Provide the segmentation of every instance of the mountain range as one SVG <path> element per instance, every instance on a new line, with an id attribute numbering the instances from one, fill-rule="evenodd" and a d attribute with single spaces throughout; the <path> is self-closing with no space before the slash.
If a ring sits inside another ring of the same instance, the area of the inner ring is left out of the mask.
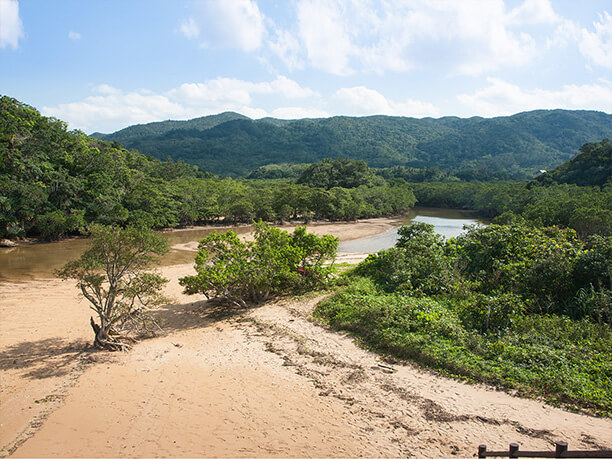
<path id="1" fill-rule="evenodd" d="M 406 166 L 419 168 L 434 167 L 456 170 L 479 168 L 505 172 L 525 178 L 533 177 L 541 169 L 550 169 L 572 158 L 583 144 L 612 136 L 612 115 L 594 111 L 562 110 L 536 110 L 503 117 L 489 118 L 475 117 L 469 118 L 445 117 L 436 119 L 387 116 L 349 117 L 344 116 L 316 119 L 283 120 L 271 118 L 255 120 L 234 112 L 229 112 L 182 121 L 166 121 L 130 126 L 111 134 L 93 133 L 92 138 L 119 142 L 125 146 L 160 159 L 172 158 L 196 165 L 209 172 L 229 176 L 244 176 L 255 168 L 269 164 L 294 163 L 313 163 L 325 158 L 347 158 L 364 160 L 372 167 Z"/>

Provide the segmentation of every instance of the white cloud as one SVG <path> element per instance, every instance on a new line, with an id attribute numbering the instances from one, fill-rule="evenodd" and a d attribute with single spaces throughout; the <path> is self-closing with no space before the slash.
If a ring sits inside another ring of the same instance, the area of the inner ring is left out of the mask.
<path id="1" fill-rule="evenodd" d="M 533 37 L 520 29 L 522 25 L 551 24 L 562 20 L 554 11 L 549 0 L 527 0 L 509 12 L 503 0 L 438 0 L 388 0 L 384 2 L 372 0 L 299 0 L 296 7 L 297 23 L 294 31 L 277 31 L 275 39 L 270 41 L 269 48 L 289 66 L 304 59 L 314 67 L 336 75 L 348 75 L 357 71 L 380 73 L 388 71 L 401 72 L 417 67 L 439 67 L 446 73 L 458 73 L 476 75 L 499 68 L 521 66 L 533 60 L 536 54 L 536 45 Z M 281 38 L 292 40 L 285 46 L 281 46 Z"/>
<path id="2" fill-rule="evenodd" d="M 264 21 L 264 16 L 260 11 L 255 1 L 251 0 L 201 0 L 197 3 L 194 17 L 183 23 L 180 28 L 181 32 L 189 38 L 200 37 L 205 40 L 204 46 L 212 44 L 225 47 L 237 48 L 246 51 L 254 51 L 260 47 L 266 32 Z"/>
<path id="3" fill-rule="evenodd" d="M 167 93 L 173 98 L 189 105 L 199 104 L 203 101 L 210 101 L 235 105 L 247 105 L 251 103 L 253 95 L 264 94 L 277 94 L 289 99 L 304 98 L 318 95 L 309 88 L 304 88 L 294 81 L 282 76 L 272 81 L 256 83 L 230 78 L 219 78 L 202 83 L 186 83 L 177 88 L 171 90 Z"/>
<path id="4" fill-rule="evenodd" d="M 553 35 L 548 41 L 548 48 L 557 47 L 562 48 L 576 44 L 581 54 L 591 63 L 606 68 L 612 68 L 612 17 L 609 13 L 605 12 L 599 15 L 599 22 L 594 22 L 592 31 L 582 27 L 574 21 L 567 19 L 563 20 L 557 27 Z"/>
<path id="5" fill-rule="evenodd" d="M 22 22 L 19 13 L 19 6 L 17 0 L 0 0 L 0 48 L 4 48 L 8 46 L 17 49 L 19 41 L 24 35 Z"/>
<path id="6" fill-rule="evenodd" d="M 349 58 L 352 52 L 352 47 L 348 33 L 346 29 L 349 25 L 344 19 L 340 3 L 327 0 L 302 0 L 298 5 L 298 21 L 299 35 L 305 48 L 308 58 L 313 66 L 333 74 L 341 75 L 348 74 L 352 72 L 349 66 Z"/>
<path id="7" fill-rule="evenodd" d="M 70 31 L 68 35 L 69 39 L 74 40 L 72 41 L 77 41 L 81 39 L 81 34 L 77 32 L 71 31 Z"/>
<path id="8" fill-rule="evenodd" d="M 173 99 L 181 101 L 181 103 L 189 105 L 199 105 L 203 103 L 209 103 L 228 104 L 232 106 L 241 105 L 249 105 L 252 101 L 251 93 L 255 84 L 240 80 L 229 78 L 219 78 L 203 83 L 187 83 L 183 84 L 177 88 L 170 90 L 169 94 Z"/>
<path id="9" fill-rule="evenodd" d="M 524 90 L 518 86 L 496 78 L 488 78 L 488 86 L 471 94 L 460 94 L 457 99 L 466 107 L 466 111 L 472 115 L 489 116 L 504 116 L 523 111 L 539 109 L 583 109 L 587 106 L 594 110 L 600 110 L 608 113 L 612 112 L 612 83 L 603 80 L 598 84 L 572 85 L 565 85 L 559 90 L 546 90 L 540 89 Z"/>
<path id="10" fill-rule="evenodd" d="M 96 94 L 78 102 L 43 107 L 42 112 L 66 121 L 73 127 L 81 129 L 87 132 L 93 131 L 110 132 L 134 124 L 170 119 L 187 119 L 232 110 L 253 118 L 270 116 L 266 110 L 256 106 L 254 101 L 258 96 L 265 95 L 277 97 L 281 101 L 317 97 L 317 93 L 283 76 L 280 76 L 274 80 L 258 83 L 228 78 L 219 78 L 201 83 L 187 83 L 160 94 L 147 90 L 125 92 L 104 83 L 92 89 Z M 300 108 L 286 107 L 275 109 L 272 116 L 292 117 L 299 112 Z M 304 108 L 303 113 L 320 116 L 322 112 Z"/>
<path id="11" fill-rule="evenodd" d="M 583 28 L 579 48 L 582 54 L 595 64 L 603 67 L 612 69 L 612 16 L 605 11 L 600 17 L 600 22 L 594 22 L 594 29 L 593 33 Z"/>
<path id="12" fill-rule="evenodd" d="M 95 92 L 106 95 L 117 95 L 121 94 L 121 90 L 118 89 L 111 86 L 107 84 L 100 84 L 102 85 L 95 86 L 93 89 Z"/>
<path id="13" fill-rule="evenodd" d="M 114 130 L 132 124 L 143 123 L 171 118 L 181 118 L 187 115 L 187 111 L 179 104 L 173 102 L 163 95 L 142 94 L 137 92 L 125 93 L 116 89 L 112 91 L 108 90 L 103 95 L 87 97 L 84 101 L 80 102 L 62 104 L 52 107 L 44 106 L 41 111 L 44 115 L 50 115 L 66 121 L 73 127 L 88 131 L 97 130 L 102 132 Z"/>
<path id="14" fill-rule="evenodd" d="M 556 47 L 565 47 L 573 43 L 579 43 L 582 31 L 579 25 L 573 21 L 565 18 L 556 28 L 552 36 L 547 40 L 547 48 Z"/>
<path id="15" fill-rule="evenodd" d="M 278 93 L 283 95 L 283 96 L 291 99 L 312 97 L 320 94 L 308 88 L 301 87 L 297 82 L 280 75 L 277 79 L 269 83 L 259 83 L 259 87 L 262 93 Z"/>
<path id="16" fill-rule="evenodd" d="M 561 21 L 561 17 L 554 12 L 550 0 L 525 0 L 525 2 L 511 11 L 508 15 L 508 24 L 536 24 L 555 23 Z"/>
<path id="17" fill-rule="evenodd" d="M 272 52 L 281 59 L 290 71 L 304 68 L 304 61 L 300 56 L 300 43 L 294 35 L 288 31 L 279 29 L 275 29 L 275 38 L 268 41 L 268 46 Z"/>
<path id="18" fill-rule="evenodd" d="M 294 107 L 283 107 L 275 109 L 271 112 L 270 116 L 275 118 L 286 119 L 316 118 L 322 118 L 332 116 L 327 111 L 319 109 L 314 108 Z"/>
<path id="19" fill-rule="evenodd" d="M 408 99 L 402 102 L 398 102 L 390 101 L 377 91 L 363 86 L 348 88 L 342 88 L 335 92 L 333 97 L 342 104 L 346 110 L 344 113 L 355 115 L 375 115 L 379 114 L 400 116 L 423 117 L 433 117 L 440 116 L 438 109 L 431 103 L 424 102 Z"/>
<path id="20" fill-rule="evenodd" d="M 200 31 L 196 23 L 193 18 L 190 18 L 182 24 L 179 29 L 187 38 L 191 39 L 199 37 Z"/>

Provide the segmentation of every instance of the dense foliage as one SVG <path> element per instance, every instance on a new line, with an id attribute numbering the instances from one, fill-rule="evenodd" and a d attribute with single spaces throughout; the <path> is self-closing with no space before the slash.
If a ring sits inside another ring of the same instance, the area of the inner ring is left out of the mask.
<path id="1" fill-rule="evenodd" d="M 236 114 L 224 114 L 183 122 L 171 121 L 131 127 L 110 135 L 95 134 L 98 139 L 119 141 L 128 148 L 134 148 L 161 159 L 169 157 L 191 163 L 217 174 L 239 176 L 265 164 L 298 163 L 313 163 L 325 158 L 348 158 L 365 161 L 372 167 L 406 166 L 416 168 L 436 167 L 449 170 L 479 170 L 508 174 L 512 177 L 533 177 L 539 169 L 550 169 L 568 160 L 582 144 L 603 139 L 612 132 L 612 116 L 601 112 L 556 110 L 539 110 L 490 119 L 476 117 L 464 119 L 454 117 L 417 119 L 404 117 L 374 116 L 357 118 L 343 117 L 286 121 L 270 119 L 252 120 Z"/>
<path id="2" fill-rule="evenodd" d="M 344 158 L 340 159 L 325 159 L 320 162 L 312 164 L 306 168 L 297 181 L 298 184 L 304 184 L 311 187 L 316 187 L 328 189 L 339 187 L 346 188 L 355 188 L 363 185 L 366 186 L 383 185 L 384 181 L 375 175 L 373 171 L 369 168 L 366 162 L 362 160 L 359 161 Z"/>
<path id="3" fill-rule="evenodd" d="M 473 228 L 456 239 L 445 241 L 435 234 L 432 227 L 421 223 L 402 228 L 397 247 L 370 256 L 348 276 L 348 286 L 318 307 L 316 314 L 335 327 L 356 333 L 374 347 L 404 358 L 409 358 L 456 375 L 482 380 L 560 401 L 608 412 L 612 410 L 612 355 L 609 351 L 612 340 L 612 238 L 596 235 L 582 242 L 573 230 L 554 227 L 539 228 L 524 223 Z"/>
<path id="4" fill-rule="evenodd" d="M 419 297 L 381 291 L 369 278 L 354 278 L 341 292 L 319 304 L 314 314 L 335 328 L 352 332 L 372 348 L 403 359 L 408 359 L 455 376 L 487 382 L 499 387 L 517 390 L 522 395 L 543 397 L 547 400 L 589 409 L 603 414 L 612 412 L 612 334 L 610 327 L 585 321 L 574 321 L 566 317 L 553 315 L 512 314 L 512 321 L 500 332 L 482 333 L 476 326 L 471 325 L 473 304 L 486 311 L 491 304 L 514 310 L 515 300 L 511 297 L 493 298 L 486 296 L 465 300 L 430 297 Z"/>
<path id="5" fill-rule="evenodd" d="M 270 226 L 262 222 L 256 224 L 252 241 L 242 241 L 234 231 L 222 233 L 215 232 L 200 241 L 195 263 L 196 275 L 181 278 L 180 283 L 188 294 L 203 293 L 209 298 L 220 298 L 231 303 L 245 307 L 250 303 L 261 303 L 273 294 L 301 291 L 321 285 L 325 282 L 330 272 L 330 267 L 324 264 L 335 259 L 338 239 L 330 235 L 318 236 L 306 233 L 306 227 L 297 227 L 293 234 Z"/>
<path id="6" fill-rule="evenodd" d="M 581 237 L 592 234 L 612 235 L 612 185 L 603 188 L 563 184 L 546 186 L 534 181 L 528 182 L 472 183 L 414 183 L 410 185 L 419 204 L 423 206 L 472 209 L 487 217 L 498 217 L 501 222 L 525 219 L 537 224 L 546 226 L 559 225 L 575 229 Z"/>
<path id="7" fill-rule="evenodd" d="M 270 164 L 258 167 L 258 168 L 250 172 L 246 177 L 248 179 L 298 179 L 309 165 L 303 164 L 284 163 L 282 164 Z"/>
<path id="8" fill-rule="evenodd" d="M 91 325 L 95 333 L 94 346 L 113 350 L 123 349 L 128 346 L 120 340 L 130 337 L 126 333 L 142 334 L 150 330 L 153 320 L 146 310 L 165 301 L 160 292 L 167 280 L 154 272 L 150 271 L 150 265 L 169 250 L 167 240 L 148 228 L 136 227 L 121 228 L 112 226 L 92 225 L 90 229 L 89 248 L 76 260 L 69 262 L 56 273 L 63 279 L 75 279 L 82 294 L 88 300 L 90 308 L 97 314 L 99 323 L 91 319 Z"/>
<path id="9" fill-rule="evenodd" d="M 34 109 L 8 97 L 1 97 L 0 103 L 0 237 L 36 236 L 51 239 L 82 232 L 89 222 L 120 225 L 139 224 L 160 228 L 211 222 L 220 223 L 251 222 L 256 219 L 274 221 L 294 218 L 343 220 L 399 214 L 415 204 L 414 195 L 403 181 L 382 182 L 350 189 L 338 187 L 326 189 L 275 181 L 220 179 L 182 162 L 160 161 L 123 148 L 118 144 L 95 140 L 79 132 L 68 132 L 64 122 L 42 116 Z"/>
<path id="10" fill-rule="evenodd" d="M 570 161 L 559 166 L 553 170 L 545 173 L 536 178 L 539 182 L 547 184 L 554 183 L 568 183 L 585 186 L 597 186 L 612 185 L 612 142 L 608 139 L 604 139 L 603 141 L 595 143 L 587 143 L 580 148 L 580 153 Z"/>
<path id="11" fill-rule="evenodd" d="M 486 166 L 473 167 L 456 170 L 446 169 L 442 169 L 436 166 L 430 167 L 420 168 L 401 166 L 396 166 L 387 168 L 377 169 L 376 173 L 386 179 L 402 179 L 408 182 L 459 182 L 463 181 L 470 182 L 495 182 L 513 180 L 523 180 L 531 178 L 533 174 L 522 171 L 516 171 L 512 173 L 504 170 L 494 170 Z"/>

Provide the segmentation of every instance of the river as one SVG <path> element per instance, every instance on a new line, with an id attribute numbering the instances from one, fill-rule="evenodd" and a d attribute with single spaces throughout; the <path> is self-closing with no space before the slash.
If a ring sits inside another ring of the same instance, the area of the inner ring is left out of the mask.
<path id="1" fill-rule="evenodd" d="M 476 212 L 462 210 L 418 207 L 413 209 L 402 219 L 398 221 L 399 226 L 379 235 L 349 241 L 341 242 L 338 248 L 338 253 L 366 252 L 371 253 L 390 248 L 394 246 L 399 237 L 398 230 L 401 225 L 405 225 L 415 222 L 423 222 L 434 226 L 434 231 L 446 238 L 456 237 L 464 231 L 464 226 L 478 224 L 488 224 L 485 220 L 476 218 Z"/>
<path id="2" fill-rule="evenodd" d="M 0 248 L 0 282 L 9 281 L 20 281 L 54 277 L 54 271 L 62 266 L 67 262 L 80 256 L 87 246 L 88 242 L 84 237 L 48 243 L 37 243 L 11 248 Z M 398 237 L 397 230 L 400 225 L 416 221 L 434 224 L 435 230 L 446 237 L 457 236 L 462 230 L 464 225 L 478 223 L 473 212 L 448 209 L 422 208 L 414 208 L 406 217 L 397 220 L 397 227 L 385 233 L 376 236 L 343 242 L 339 245 L 339 252 L 376 252 L 393 246 Z M 171 246 L 199 240 L 212 232 L 215 228 L 198 228 L 194 229 L 164 232 Z M 196 254 L 191 251 L 173 249 L 163 257 L 161 264 L 165 266 L 192 262 Z M 240 234 L 253 230 L 250 226 L 222 228 L 234 230 Z"/>

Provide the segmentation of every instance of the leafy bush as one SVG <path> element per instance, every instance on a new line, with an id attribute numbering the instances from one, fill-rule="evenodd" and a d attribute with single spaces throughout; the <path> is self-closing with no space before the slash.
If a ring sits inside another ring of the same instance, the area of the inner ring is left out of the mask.
<path id="1" fill-rule="evenodd" d="M 458 313 L 464 326 L 469 329 L 478 331 L 482 333 L 493 332 L 499 332 L 510 327 L 513 320 L 518 315 L 525 311 L 525 306 L 521 299 L 516 295 L 507 293 L 490 295 L 474 294 L 467 299 L 457 304 Z"/>
<path id="2" fill-rule="evenodd" d="M 569 229 L 561 229 L 554 227 L 542 229 L 522 224 L 508 225 L 493 224 L 482 228 L 474 228 L 457 238 L 457 263 L 462 273 L 468 278 L 480 283 L 478 290 L 484 293 L 496 291 L 515 293 L 531 300 L 530 307 L 542 312 L 559 312 L 558 305 L 570 300 L 576 291 L 572 289 L 572 273 L 573 265 L 581 246 L 574 231 Z"/>
<path id="3" fill-rule="evenodd" d="M 82 231 L 86 226 L 84 218 L 85 210 L 75 210 L 66 215 L 62 210 L 55 210 L 44 214 L 37 217 L 35 221 L 36 226 L 42 239 L 56 239 L 66 234 L 77 233 Z"/>
<path id="4" fill-rule="evenodd" d="M 446 299 L 420 298 L 381 291 L 373 280 L 352 275 L 347 286 L 318 305 L 314 315 L 334 328 L 351 332 L 373 349 L 405 359 L 410 359 L 427 366 L 460 377 L 491 383 L 501 387 L 517 389 L 523 394 L 541 396 L 552 402 L 561 402 L 589 409 L 603 414 L 612 412 L 612 332 L 609 327 L 552 315 L 522 315 L 520 299 L 510 293 L 488 296 L 477 294 L 465 301 Z M 487 313 L 489 326 L 488 332 L 482 333 Z"/>
<path id="5" fill-rule="evenodd" d="M 582 288 L 578 291 L 569 314 L 578 317 L 586 317 L 600 324 L 606 324 L 612 327 L 612 290 L 606 289 L 596 289 L 592 284 L 587 288 Z"/>
<path id="6" fill-rule="evenodd" d="M 379 252 L 378 254 L 369 255 L 367 259 L 358 266 L 356 273 L 372 278 L 380 287 L 389 292 L 402 291 L 414 294 L 436 294 L 447 291 L 452 284 L 452 259 L 447 255 L 444 239 L 433 231 L 433 225 L 418 222 L 401 228 L 397 231 L 400 236 L 395 248 Z"/>
<path id="7" fill-rule="evenodd" d="M 202 293 L 209 297 L 219 297 L 234 304 L 246 307 L 248 303 L 259 303 L 266 300 L 270 294 L 292 291 L 314 287 L 324 282 L 330 273 L 330 268 L 324 264 L 335 258 L 338 241 L 334 236 L 326 235 L 321 237 L 306 233 L 306 228 L 298 227 L 293 234 L 270 226 L 260 221 L 255 227 L 254 241 L 242 241 L 234 231 L 223 233 L 214 232 L 200 241 L 198 253 L 195 260 L 197 275 L 184 277 L 178 280 L 188 294 Z"/>

